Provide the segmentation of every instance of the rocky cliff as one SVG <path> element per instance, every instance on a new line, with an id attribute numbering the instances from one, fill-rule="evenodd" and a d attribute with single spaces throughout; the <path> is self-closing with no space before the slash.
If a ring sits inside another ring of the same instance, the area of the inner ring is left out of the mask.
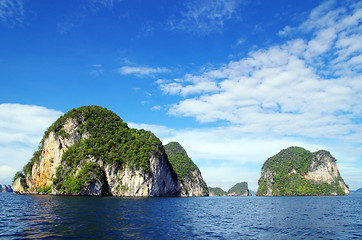
<path id="1" fill-rule="evenodd" d="M 248 183 L 246 182 L 241 182 L 236 184 L 231 188 L 230 188 L 227 194 L 229 195 L 227 196 L 250 196 L 252 195 L 249 190 L 248 187 Z"/>
<path id="2" fill-rule="evenodd" d="M 12 186 L 10 185 L 0 185 L 0 192 L 13 192 Z"/>
<path id="3" fill-rule="evenodd" d="M 181 192 L 181 196 L 187 197 L 198 196 L 208 196 L 208 189 L 206 184 L 202 177 L 199 169 L 189 157 L 184 149 L 179 143 L 175 142 L 169 142 L 165 147 L 166 152 L 171 163 L 177 174 L 182 188 Z"/>
<path id="4" fill-rule="evenodd" d="M 264 164 L 261 171 L 261 176 L 259 180 L 259 186 L 257 195 L 262 196 L 274 196 L 297 195 L 344 195 L 349 194 L 348 186 L 344 182 L 337 168 L 336 160 L 329 152 L 322 150 L 312 153 L 300 147 L 290 147 L 290 148 L 283 150 L 276 155 L 268 159 Z"/>
<path id="5" fill-rule="evenodd" d="M 150 196 L 181 196 L 181 187 L 176 174 L 168 160 L 167 156 L 160 140 L 149 131 L 131 129 L 114 113 L 104 108 L 96 106 L 88 106 L 71 110 L 56 121 L 46 132 L 39 146 L 39 150 L 35 152 L 33 157 L 28 164 L 24 167 L 23 172 L 18 172 L 14 178 L 13 190 L 17 193 L 22 193 L 70 195 L 87 195 L 104 196 L 102 195 L 145 197 Z"/>

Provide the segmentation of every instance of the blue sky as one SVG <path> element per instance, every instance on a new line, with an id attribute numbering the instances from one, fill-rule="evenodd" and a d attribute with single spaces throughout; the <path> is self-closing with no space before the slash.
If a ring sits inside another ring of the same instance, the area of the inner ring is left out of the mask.
<path id="1" fill-rule="evenodd" d="M 352 190 L 362 187 L 362 79 L 361 75 L 362 57 L 362 1 L 344 1 L 230 0 L 170 1 L 120 0 L 58 1 L 0 0 L 0 184 L 10 184 L 14 173 L 26 164 L 35 150 L 46 128 L 61 115 L 71 109 L 85 105 L 100 105 L 115 112 L 132 127 L 151 130 L 166 144 L 171 141 L 179 141 L 200 169 L 205 180 L 211 186 L 219 186 L 227 190 L 237 182 L 248 181 L 251 189 L 256 190 L 262 164 L 269 157 L 290 146 L 300 146 L 312 151 L 323 149 L 330 151 L 337 160 L 340 173 Z"/>

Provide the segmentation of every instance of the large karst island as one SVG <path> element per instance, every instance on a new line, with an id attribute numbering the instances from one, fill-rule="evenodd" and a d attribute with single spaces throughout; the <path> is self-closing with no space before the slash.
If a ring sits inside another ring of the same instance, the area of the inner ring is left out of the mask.
<path id="1" fill-rule="evenodd" d="M 328 151 L 322 150 L 313 153 L 302 148 L 298 147 L 291 147 L 281 151 L 277 154 L 269 158 L 264 164 L 261 171 L 261 176 L 258 183 L 259 187 L 257 192 L 257 196 L 289 196 L 296 195 L 300 196 L 307 195 L 345 195 L 349 194 L 349 190 L 338 170 L 336 160 Z"/>
<path id="2" fill-rule="evenodd" d="M 117 115 L 109 110 L 98 106 L 84 106 L 67 112 L 49 127 L 39 145 L 39 149 L 34 154 L 29 163 L 25 165 L 22 172 L 18 172 L 14 178 L 13 187 L 14 193 L 27 194 L 81 195 L 102 196 L 130 196 L 134 197 L 167 196 L 208 196 L 207 187 L 198 168 L 187 155 L 183 148 L 177 143 L 171 143 L 164 147 L 159 139 L 149 131 L 132 129 Z"/>

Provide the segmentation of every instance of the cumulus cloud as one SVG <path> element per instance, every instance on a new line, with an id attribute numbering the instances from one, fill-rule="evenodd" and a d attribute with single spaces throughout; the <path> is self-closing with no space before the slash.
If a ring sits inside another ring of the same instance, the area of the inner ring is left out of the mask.
<path id="1" fill-rule="evenodd" d="M 147 67 L 138 67 L 128 66 L 124 66 L 120 68 L 119 67 L 118 72 L 121 74 L 125 75 L 129 75 L 144 76 L 154 76 L 154 74 L 160 73 L 164 73 L 170 71 L 166 68 L 163 68 L 159 67 L 155 68 Z"/>
<path id="2" fill-rule="evenodd" d="M 238 10 L 242 2 L 238 0 L 212 0 L 190 1 L 189 0 L 184 2 L 184 11 L 181 12 L 179 16 L 173 18 L 169 22 L 171 29 L 178 30 L 184 30 L 193 32 L 197 33 L 206 34 L 212 32 L 221 32 L 226 22 L 232 18 L 238 15 Z"/>
<path id="3" fill-rule="evenodd" d="M 22 0 L 0 0 L 0 20 L 4 25 L 9 27 L 13 27 L 17 25 L 21 25 L 25 19 L 25 15 L 24 4 Z"/>
<path id="4" fill-rule="evenodd" d="M 279 135 L 293 135 L 316 138 L 321 137 L 331 138 L 340 137 L 354 138 L 357 142 L 362 136 L 355 133 L 361 131 L 362 125 L 356 120 L 361 118 L 362 85 L 360 84 L 361 60 L 362 47 L 361 43 L 360 24 L 362 17 L 360 8 L 354 7 L 346 7 L 332 8 L 335 1 L 329 1 L 324 3 L 312 12 L 306 21 L 297 28 L 301 37 L 291 39 L 282 44 L 250 52 L 248 56 L 237 61 L 232 61 L 219 68 L 206 71 L 198 75 L 185 75 L 182 79 L 157 81 L 164 94 L 182 95 L 185 99 L 172 105 L 168 113 L 178 116 L 195 117 L 198 121 L 203 123 L 207 122 L 226 121 L 234 125 L 242 126 L 250 132 L 271 133 Z"/>
<path id="5" fill-rule="evenodd" d="M 250 164 L 257 163 L 261 166 L 262 162 L 283 148 L 295 145 L 314 151 L 321 149 L 333 150 L 332 154 L 337 157 L 341 166 L 340 171 L 347 182 L 355 186 L 360 185 L 360 180 L 355 177 L 355 172 L 362 169 L 355 163 L 362 154 L 360 146 L 362 137 L 362 106 L 361 62 L 362 44 L 361 26 L 362 14 L 362 3 L 341 6 L 337 1 L 326 1 L 312 11 L 303 23 L 296 27 L 286 26 L 278 33 L 285 38 L 285 42 L 265 48 L 252 51 L 245 57 L 237 61 L 231 61 L 217 68 L 208 69 L 199 74 L 189 74 L 173 80 L 165 79 L 156 81 L 164 94 L 177 95 L 185 98 L 169 106 L 168 114 L 184 117 L 193 117 L 201 123 L 224 123 L 227 127 L 182 130 L 161 139 L 165 142 L 176 140 L 180 142 L 200 167 L 208 184 L 234 179 L 238 176 L 248 176 Z M 255 183 L 256 179 L 254 172 L 249 179 Z M 223 176 L 215 178 L 216 171 Z M 216 167 L 209 162 L 220 163 Z"/>
<path id="6" fill-rule="evenodd" d="M 14 169 L 21 170 L 23 165 L 27 163 L 35 150 L 36 150 L 43 133 L 62 113 L 58 111 L 38 106 L 17 104 L 3 103 L 5 104 L 0 104 L 0 165 L 2 169 L 1 176 L 13 175 Z"/>

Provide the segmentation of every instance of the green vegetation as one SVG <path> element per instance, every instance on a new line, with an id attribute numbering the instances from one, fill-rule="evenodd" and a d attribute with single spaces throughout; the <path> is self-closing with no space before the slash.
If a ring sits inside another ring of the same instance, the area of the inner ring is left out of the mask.
<path id="1" fill-rule="evenodd" d="M 42 193 L 47 194 L 51 193 L 52 189 L 52 187 L 51 186 L 48 186 L 44 187 L 38 187 L 37 190 L 38 193 Z"/>
<path id="2" fill-rule="evenodd" d="M 44 141 L 52 131 L 56 137 L 65 138 L 71 137 L 70 134 L 87 134 L 82 139 L 65 151 L 62 157 L 61 163 L 56 172 L 56 177 L 53 181 L 54 187 L 59 191 L 70 194 L 83 192 L 87 182 L 91 181 L 95 177 L 101 180 L 100 170 L 96 166 L 87 164 L 84 166 L 83 160 L 93 158 L 111 164 L 127 165 L 131 168 L 141 169 L 145 172 L 149 172 L 149 158 L 153 153 L 157 157 L 165 154 L 163 146 L 160 140 L 153 134 L 150 131 L 131 129 L 123 121 L 120 117 L 108 109 L 97 106 L 85 106 L 79 108 L 73 109 L 62 116 L 51 125 L 44 134 L 39 146 L 39 150 L 35 152 L 29 163 L 24 166 L 23 171 L 25 175 L 30 174 L 34 164 L 39 161 L 43 148 Z M 76 123 L 77 132 L 73 133 L 67 133 L 63 127 L 67 120 L 73 119 Z M 96 171 L 95 175 L 91 175 L 91 171 Z M 78 172 L 76 170 L 82 167 L 82 170 Z"/>
<path id="3" fill-rule="evenodd" d="M 208 190 L 209 190 L 209 194 L 215 196 L 226 196 L 227 194 L 228 193 L 219 187 L 209 187 Z"/>
<path id="4" fill-rule="evenodd" d="M 194 163 L 188 156 L 186 152 L 182 146 L 179 143 L 175 142 L 171 142 L 166 145 L 165 146 L 165 150 L 167 154 L 169 160 L 179 179 L 180 180 L 185 180 L 183 179 L 188 178 L 192 181 L 193 181 L 194 177 L 191 173 L 195 170 L 199 170 L 197 166 Z"/>
<path id="5" fill-rule="evenodd" d="M 228 190 L 228 194 L 235 193 L 237 195 L 241 195 L 245 194 L 248 190 L 248 183 L 246 182 L 242 182 L 235 184 L 233 187 Z"/>
<path id="6" fill-rule="evenodd" d="M 183 182 L 187 179 L 188 179 L 193 182 L 195 181 L 195 176 L 191 173 L 195 171 L 200 172 L 197 166 L 188 156 L 186 152 L 182 146 L 179 143 L 175 142 L 171 142 L 164 146 L 164 147 L 169 160 L 178 177 L 178 179 L 182 182 Z M 208 188 L 205 182 L 203 180 L 200 185 L 204 190 L 205 193 L 208 194 Z"/>
<path id="7" fill-rule="evenodd" d="M 304 175 L 310 170 L 310 166 L 313 158 L 313 153 L 310 152 L 302 148 L 298 147 L 290 147 L 292 148 L 285 149 L 276 155 L 270 158 L 264 163 L 263 168 L 269 168 L 272 172 L 276 172 L 284 174 L 288 174 L 294 169 L 299 173 Z"/>
<path id="8" fill-rule="evenodd" d="M 339 180 L 343 181 L 340 177 L 332 184 L 315 182 L 315 181 L 305 179 L 303 176 L 307 174 L 311 169 L 312 161 L 317 163 L 316 166 L 322 164 L 320 160 L 316 157 L 317 153 L 330 156 L 330 153 L 326 151 L 320 151 L 316 153 L 312 153 L 300 147 L 292 147 L 281 151 L 281 152 L 270 158 L 264 163 L 263 168 L 264 170 L 269 169 L 273 174 L 272 189 L 273 195 L 277 196 L 300 195 L 330 195 L 335 192 L 340 195 L 344 195 L 344 193 L 339 185 Z M 259 187 L 257 195 L 267 195 L 267 179 L 260 178 L 258 183 Z M 335 158 L 331 158 L 334 162 Z"/>
<path id="9" fill-rule="evenodd" d="M 76 194 L 84 194 L 87 189 L 87 185 L 93 181 L 99 181 L 103 185 L 105 182 L 105 175 L 101 168 L 97 164 L 88 162 L 82 167 L 78 174 L 75 174 L 78 168 L 70 168 L 65 171 L 62 167 L 58 167 L 56 174 L 57 178 L 53 179 L 53 183 L 56 188 L 60 191 L 69 195 Z"/>

